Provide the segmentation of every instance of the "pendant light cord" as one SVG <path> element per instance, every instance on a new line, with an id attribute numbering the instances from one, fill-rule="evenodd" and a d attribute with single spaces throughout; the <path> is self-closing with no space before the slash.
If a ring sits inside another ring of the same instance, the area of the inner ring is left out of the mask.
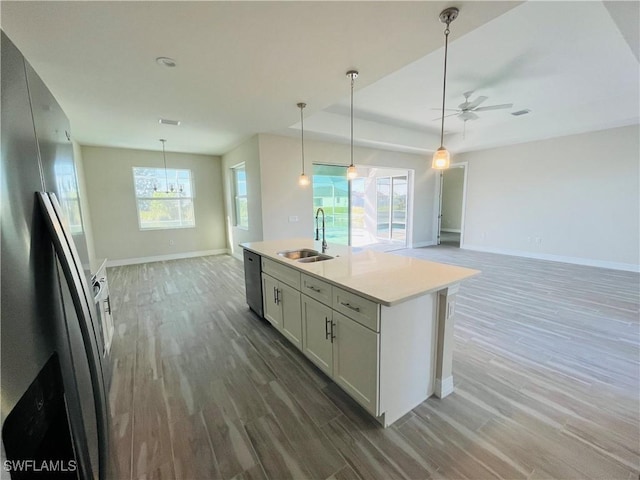
<path id="1" fill-rule="evenodd" d="M 168 179 L 166 161 L 165 144 L 166 140 L 162 139 L 163 140 L 159 140 L 162 142 L 163 154 L 164 163 L 165 175 L 165 181 L 166 193 L 169 193 Z"/>
<path id="2" fill-rule="evenodd" d="M 306 105 L 304 104 L 299 104 L 300 109 L 301 125 L 301 148 L 302 170 L 302 175 L 306 174 L 305 173 L 304 150 L 304 127 L 303 114 L 303 110 Z"/>
<path id="3" fill-rule="evenodd" d="M 350 113 L 351 117 L 350 121 L 351 123 L 350 127 L 351 131 L 351 142 L 350 146 L 351 150 L 351 161 L 350 166 L 353 166 L 353 98 L 354 82 L 355 76 L 352 72 L 351 77 L 351 98 Z"/>
<path id="4" fill-rule="evenodd" d="M 449 26 L 451 21 L 447 21 L 445 31 L 444 30 L 445 38 L 445 47 L 444 64 L 443 87 L 442 113 L 441 124 L 441 143 L 440 147 L 443 148 L 444 126 L 445 106 L 446 84 L 447 67 L 448 45 L 448 38 L 450 31 Z"/>

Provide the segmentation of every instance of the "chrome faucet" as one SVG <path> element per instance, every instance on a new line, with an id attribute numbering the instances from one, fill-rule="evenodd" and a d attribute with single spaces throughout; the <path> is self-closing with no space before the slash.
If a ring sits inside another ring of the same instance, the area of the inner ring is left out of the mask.
<path id="1" fill-rule="evenodd" d="M 325 237 L 325 213 L 323 209 L 322 208 L 318 208 L 316 212 L 316 217 L 315 215 L 316 223 L 316 235 L 315 239 L 316 241 L 320 240 L 319 235 L 318 220 L 319 214 L 321 211 L 322 215 L 322 253 L 325 253 L 326 249 L 328 248 Z"/>

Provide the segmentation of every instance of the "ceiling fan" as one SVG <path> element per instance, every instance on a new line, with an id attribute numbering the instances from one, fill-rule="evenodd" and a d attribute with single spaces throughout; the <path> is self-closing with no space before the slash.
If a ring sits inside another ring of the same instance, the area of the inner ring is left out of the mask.
<path id="1" fill-rule="evenodd" d="M 454 112 L 444 117 L 454 116 L 454 115 L 465 122 L 469 120 L 475 120 L 480 118 L 476 112 L 480 112 L 492 110 L 507 109 L 513 107 L 512 103 L 487 106 L 479 106 L 489 98 L 485 96 L 479 96 L 472 101 L 468 100 L 474 91 L 464 92 L 465 101 L 459 105 L 457 109 L 445 109 Z M 433 120 L 439 120 L 443 117 L 439 117 Z"/>

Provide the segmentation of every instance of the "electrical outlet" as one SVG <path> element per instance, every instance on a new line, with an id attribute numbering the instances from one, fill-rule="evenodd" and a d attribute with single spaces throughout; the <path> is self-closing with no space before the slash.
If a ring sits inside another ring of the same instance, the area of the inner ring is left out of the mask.
<path id="1" fill-rule="evenodd" d="M 542 237 L 536 237 L 535 240 L 536 244 L 541 245 L 542 243 Z"/>
<path id="2" fill-rule="evenodd" d="M 174 240 L 172 239 L 170 240 L 169 241 L 169 246 L 174 246 L 175 244 Z"/>
<path id="3" fill-rule="evenodd" d="M 288 217 L 289 224 L 290 223 L 295 223 L 299 221 L 299 217 L 297 216 L 292 216 L 294 215 Z"/>

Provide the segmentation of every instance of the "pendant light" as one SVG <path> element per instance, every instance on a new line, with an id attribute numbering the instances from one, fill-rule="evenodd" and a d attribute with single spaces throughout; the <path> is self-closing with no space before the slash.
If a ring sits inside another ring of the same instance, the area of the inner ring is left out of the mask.
<path id="1" fill-rule="evenodd" d="M 444 134 L 445 103 L 446 85 L 447 60 L 448 48 L 448 38 L 450 31 L 450 24 L 457 18 L 459 11 L 456 7 L 451 7 L 441 11 L 439 18 L 442 23 L 446 24 L 446 27 L 444 31 L 445 39 L 444 65 L 443 86 L 442 109 L 441 127 L 440 146 L 433 155 L 432 168 L 437 169 L 445 169 L 449 168 L 450 162 L 450 155 L 443 142 Z"/>
<path id="2" fill-rule="evenodd" d="M 166 139 L 159 139 L 162 145 L 163 158 L 165 175 L 165 185 L 166 189 L 165 194 L 174 193 L 174 188 L 173 184 L 170 185 L 168 181 L 167 165 L 166 160 L 166 156 L 165 145 Z M 181 194 L 183 193 L 183 187 L 178 184 L 178 193 Z M 157 184 L 154 183 L 154 192 L 158 190 Z"/>
<path id="3" fill-rule="evenodd" d="M 353 101 L 354 79 L 358 77 L 358 72 L 354 70 L 349 70 L 346 75 L 351 78 L 351 105 L 350 110 L 351 132 L 350 157 L 351 161 L 349 166 L 347 170 L 347 176 L 348 180 L 352 180 L 357 177 L 357 171 L 354 165 L 353 160 L 353 116 Z"/>
<path id="4" fill-rule="evenodd" d="M 159 139 L 162 145 L 163 159 L 164 163 L 165 177 L 165 186 L 167 187 L 167 191 L 164 193 L 169 193 L 168 190 L 168 180 L 167 175 L 166 160 L 165 145 L 166 139 Z M 154 181 L 154 192 L 158 192 L 158 187 L 156 183 Z"/>
<path id="5" fill-rule="evenodd" d="M 302 172 L 297 183 L 301 186 L 308 186 L 310 183 L 309 177 L 305 173 L 304 150 L 304 131 L 303 114 L 303 110 L 306 106 L 306 103 L 297 103 L 297 107 L 300 108 L 301 128 L 301 154 Z"/>

